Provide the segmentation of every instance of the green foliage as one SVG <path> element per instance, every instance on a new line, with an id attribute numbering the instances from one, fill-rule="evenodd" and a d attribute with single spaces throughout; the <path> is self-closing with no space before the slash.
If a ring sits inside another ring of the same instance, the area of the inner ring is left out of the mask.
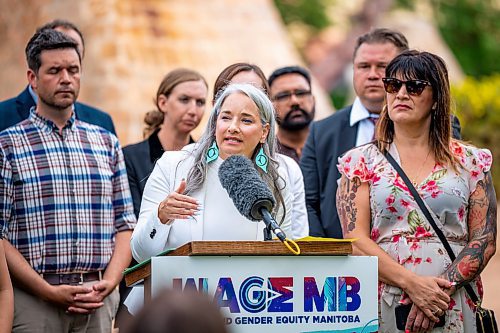
<path id="1" fill-rule="evenodd" d="M 413 0 L 397 0 L 396 2 L 396 6 L 406 9 L 410 10 L 414 10 L 414 6 L 415 4 Z"/>
<path id="2" fill-rule="evenodd" d="M 350 87 L 344 84 L 341 84 L 329 93 L 330 100 L 336 109 L 338 110 L 346 106 L 348 101 L 349 91 L 350 93 Z"/>
<path id="3" fill-rule="evenodd" d="M 324 0 L 273 0 L 280 13 L 286 25 L 288 25 L 293 22 L 299 22 L 307 26 L 316 32 L 330 25 L 330 21 L 326 14 L 326 6 Z"/>
<path id="4" fill-rule="evenodd" d="M 500 62 L 496 59 L 500 53 L 500 11 L 497 0 L 428 0 L 433 9 L 435 19 L 442 36 L 453 52 L 466 74 L 476 77 L 484 76 L 493 73 L 500 72 Z M 414 2 L 407 0 L 398 0 L 396 5 L 408 9 L 414 9 Z"/>
<path id="5" fill-rule="evenodd" d="M 456 113 L 460 120 L 462 127 L 462 136 L 464 140 L 469 142 L 478 147 L 487 148 L 493 153 L 493 164 L 492 173 L 497 195 L 500 199 L 500 110 L 500 78 L 500 74 L 496 74 L 489 77 L 485 77 L 481 79 L 475 79 L 471 77 L 466 78 L 462 84 L 458 86 L 452 86 L 452 94 L 456 107 Z"/>
<path id="6" fill-rule="evenodd" d="M 456 56 L 462 67 L 467 74 L 477 77 L 483 76 L 495 72 L 500 72 L 500 63 L 497 58 L 500 53 L 500 11 L 494 5 L 491 0 L 461 0 L 435 1 L 437 9 L 436 14 L 437 22 L 443 37 Z"/>

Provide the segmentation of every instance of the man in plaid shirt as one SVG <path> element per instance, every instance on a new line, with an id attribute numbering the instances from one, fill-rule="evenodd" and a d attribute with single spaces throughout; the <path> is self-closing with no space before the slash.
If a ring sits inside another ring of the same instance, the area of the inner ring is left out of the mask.
<path id="1" fill-rule="evenodd" d="M 116 137 L 105 129 L 76 119 L 73 106 L 79 93 L 81 66 L 81 58 L 74 40 L 60 32 L 50 29 L 35 33 L 25 49 L 29 68 L 27 75 L 30 84 L 39 97 L 38 106 L 32 108 L 29 118 L 0 133 L 0 232 L 5 238 L 4 243 L 7 260 L 14 284 L 15 315 L 13 332 L 111 332 L 111 324 L 118 305 L 119 297 L 116 287 L 131 259 L 129 242 L 135 220 L 121 148 Z"/>

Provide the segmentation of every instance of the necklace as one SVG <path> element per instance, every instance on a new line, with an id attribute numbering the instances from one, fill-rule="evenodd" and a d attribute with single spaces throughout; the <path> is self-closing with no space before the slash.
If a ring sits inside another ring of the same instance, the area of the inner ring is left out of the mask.
<path id="1" fill-rule="evenodd" d="M 430 148 L 429 150 L 424 161 L 421 165 L 419 169 L 418 170 L 417 174 L 413 177 L 412 177 L 411 181 L 414 187 L 417 187 L 418 185 L 417 179 L 419 178 L 421 172 L 427 161 L 430 154 Z"/>

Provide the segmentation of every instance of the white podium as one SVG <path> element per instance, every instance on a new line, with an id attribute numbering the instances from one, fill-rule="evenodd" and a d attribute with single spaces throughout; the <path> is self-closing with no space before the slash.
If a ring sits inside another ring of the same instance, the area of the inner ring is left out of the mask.
<path id="1" fill-rule="evenodd" d="M 171 288 L 180 290 L 193 289 L 206 293 L 219 305 L 231 332 L 239 333 L 262 332 L 306 332 L 369 333 L 378 331 L 378 304 L 377 300 L 378 278 L 377 258 L 345 255 L 352 248 L 339 243 L 335 245 L 318 242 L 299 243 L 303 254 L 298 256 L 291 254 L 280 242 L 193 242 L 164 256 L 153 257 L 150 264 L 144 265 L 137 270 L 127 273 L 127 283 L 131 284 L 141 277 L 145 279 L 145 287 L 146 299 L 157 294 L 162 288 Z"/>

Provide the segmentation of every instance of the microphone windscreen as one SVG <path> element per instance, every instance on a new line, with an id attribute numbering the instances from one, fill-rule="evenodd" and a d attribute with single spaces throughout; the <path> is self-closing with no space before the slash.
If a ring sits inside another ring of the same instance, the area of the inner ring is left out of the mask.
<path id="1" fill-rule="evenodd" d="M 257 221 L 263 218 L 255 207 L 265 206 L 270 212 L 275 203 L 271 192 L 265 183 L 261 178 L 250 160 L 244 156 L 238 155 L 234 155 L 227 158 L 221 165 L 219 169 L 219 178 L 222 186 L 228 193 L 238 211 L 249 220 Z"/>

